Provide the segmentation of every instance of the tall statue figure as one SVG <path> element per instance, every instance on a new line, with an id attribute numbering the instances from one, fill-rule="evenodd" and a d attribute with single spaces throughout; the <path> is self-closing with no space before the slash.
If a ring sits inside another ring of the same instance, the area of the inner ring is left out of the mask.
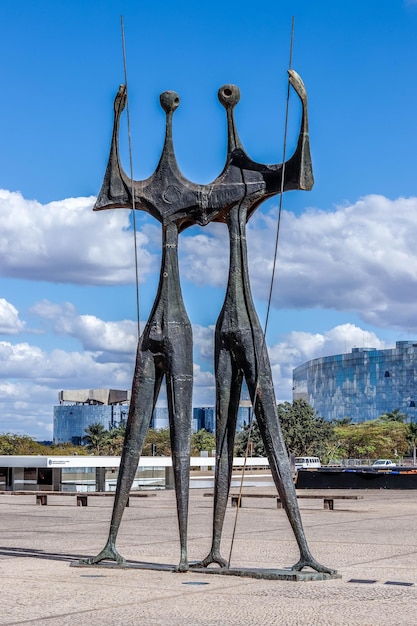
<path id="1" fill-rule="evenodd" d="M 193 224 L 205 225 L 212 221 L 226 222 L 230 235 L 230 268 L 226 299 L 217 325 L 215 369 L 217 392 L 217 455 L 213 546 L 210 554 L 201 564 L 206 565 L 214 561 L 224 566 L 225 562 L 220 555 L 220 539 L 230 482 L 234 437 L 241 384 L 244 375 L 252 397 L 275 481 L 300 549 L 300 560 L 295 567 L 299 569 L 308 565 L 319 571 L 329 571 L 314 560 L 309 551 L 302 526 L 287 456 L 277 416 L 270 366 L 249 287 L 245 232 L 247 219 L 264 199 L 288 189 L 308 189 L 313 185 L 307 127 L 307 107 L 304 86 L 298 75 L 291 70 L 290 79 L 303 104 L 302 125 L 297 149 L 294 155 L 285 165 L 284 185 L 281 190 L 283 165 L 266 166 L 251 161 L 244 152 L 237 135 L 233 119 L 233 109 L 239 98 L 238 88 L 228 85 L 219 90 L 220 100 L 227 110 L 229 142 L 226 162 L 222 172 L 212 183 L 205 185 L 196 184 L 185 178 L 177 166 L 172 139 L 172 116 L 179 103 L 179 96 L 173 91 L 164 92 L 159 99 L 166 114 L 165 144 L 155 173 L 144 181 L 133 181 L 125 173 L 120 163 L 118 140 L 120 117 L 126 103 L 126 88 L 121 86 L 115 99 L 113 132 L 110 154 L 102 188 L 94 209 L 134 208 L 146 211 L 162 224 L 162 258 L 158 291 L 149 319 L 138 344 L 128 419 L 108 539 L 104 549 L 96 556 L 86 560 L 84 564 L 93 564 L 108 558 L 122 565 L 125 561 L 115 548 L 118 531 L 163 379 L 166 379 L 172 454 L 181 550 L 178 571 L 187 571 L 187 528 L 192 407 L 192 332 L 182 297 L 178 264 L 178 234 Z"/>
<path id="2" fill-rule="evenodd" d="M 124 172 L 119 159 L 118 137 L 120 116 L 125 106 L 126 98 L 126 86 L 121 86 L 115 100 L 113 135 L 109 160 L 102 188 L 93 210 L 117 208 L 135 208 L 147 211 L 162 224 L 162 255 L 159 284 L 155 301 L 148 321 L 138 344 L 127 425 L 108 540 L 104 549 L 95 557 L 88 560 L 91 565 L 107 558 L 124 564 L 124 558 L 116 551 L 115 544 L 119 527 L 137 469 L 140 456 L 164 375 L 166 380 L 172 454 L 181 550 L 179 570 L 187 570 L 186 540 L 187 535 L 189 464 L 192 411 L 193 361 L 192 348 L 192 331 L 182 298 L 179 275 L 177 245 L 179 232 L 195 222 L 175 202 L 175 189 L 163 183 L 177 174 L 172 145 L 172 114 L 180 102 L 176 93 L 166 91 L 161 97 L 161 104 L 166 113 L 166 135 L 164 149 L 158 166 L 152 177 L 144 181 L 131 181 Z M 173 204 L 169 201 L 173 194 Z"/>
<path id="3" fill-rule="evenodd" d="M 263 200 L 285 191 L 299 189 L 311 189 L 314 183 L 311 163 L 308 130 L 307 97 L 303 82 L 295 71 L 289 70 L 289 80 L 302 102 L 302 118 L 297 148 L 291 158 L 284 164 L 268 166 L 253 162 L 246 154 L 239 139 L 234 121 L 233 110 L 240 97 L 238 88 L 233 85 L 227 85 L 219 90 L 219 98 L 227 112 L 228 130 L 228 164 L 242 184 L 247 185 L 247 191 L 241 200 L 228 209 L 226 216 L 230 245 L 230 260 L 227 290 L 223 306 L 216 325 L 215 336 L 216 418 L 216 466 L 214 496 L 213 538 L 210 554 L 195 567 L 206 567 L 213 562 L 227 568 L 228 563 L 220 554 L 221 535 L 231 481 L 236 424 L 243 378 L 246 382 L 266 451 L 274 481 L 296 538 L 300 551 L 300 559 L 292 568 L 298 571 L 307 565 L 320 572 L 330 573 L 334 571 L 321 565 L 312 557 L 304 534 L 287 453 L 279 421 L 270 365 L 263 333 L 253 302 L 249 279 L 246 237 L 246 223 Z"/>
<path id="4" fill-rule="evenodd" d="M 161 94 L 160 101 L 166 115 L 166 129 L 164 146 L 158 166 L 152 176 L 143 181 L 133 181 L 124 172 L 119 155 L 119 134 L 120 118 L 126 103 L 126 88 L 122 84 L 115 98 L 113 131 L 109 159 L 101 191 L 93 210 L 124 208 L 144 210 L 160 221 L 162 228 L 162 257 L 158 290 L 147 324 L 139 340 L 132 384 L 131 400 L 108 540 L 104 548 L 98 555 L 86 560 L 84 564 L 93 564 L 109 558 L 122 565 L 125 561 L 116 549 L 115 543 L 152 415 L 164 376 L 166 381 L 174 480 L 177 504 L 181 553 L 178 571 L 186 571 L 188 566 L 186 545 L 189 489 L 190 441 L 192 418 L 192 394 L 193 374 L 192 331 L 182 298 L 178 262 L 178 234 L 190 226 L 196 224 L 205 225 L 216 218 L 221 219 L 221 214 L 245 196 L 245 187 L 240 181 L 236 185 L 233 179 L 233 169 L 226 168 L 213 183 L 205 185 L 195 184 L 185 178 L 179 169 L 174 152 L 172 134 L 172 116 L 179 104 L 179 96 L 171 90 Z"/>

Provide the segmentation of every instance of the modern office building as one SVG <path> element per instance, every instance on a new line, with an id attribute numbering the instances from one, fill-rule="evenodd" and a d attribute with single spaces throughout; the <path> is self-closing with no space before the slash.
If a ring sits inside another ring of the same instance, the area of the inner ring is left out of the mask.
<path id="1" fill-rule="evenodd" d="M 340 419 L 348 417 L 357 422 L 378 418 L 382 414 L 397 410 L 408 415 L 412 421 L 417 421 L 417 341 L 399 341 L 393 349 L 378 350 L 374 348 L 353 348 L 351 353 L 322 357 L 306 362 L 295 369 L 293 373 L 293 400 L 304 399 L 315 409 L 318 414 L 327 420 Z"/>
<path id="2" fill-rule="evenodd" d="M 96 423 L 101 423 L 106 430 L 111 430 L 126 422 L 129 408 L 130 392 L 124 390 L 102 389 L 93 389 L 91 390 L 78 390 L 60 391 L 58 395 L 59 405 L 54 407 L 53 439 L 54 443 L 72 442 L 76 445 L 80 444 L 86 428 Z"/>
<path id="3" fill-rule="evenodd" d="M 58 395 L 59 405 L 54 407 L 54 416 L 53 439 L 54 443 L 71 442 L 78 446 L 85 435 L 85 429 L 96 423 L 101 423 L 106 430 L 111 430 L 126 422 L 129 410 L 130 392 L 122 390 L 94 389 L 92 390 L 80 390 L 60 391 Z M 194 407 L 193 412 L 192 431 L 195 432 L 204 429 L 210 432 L 215 432 L 215 407 Z M 151 420 L 151 428 L 156 429 L 169 428 L 168 407 L 156 407 Z M 239 406 L 237 424 L 237 432 L 250 422 L 251 406 L 250 401 L 242 401 Z"/>
<path id="4" fill-rule="evenodd" d="M 215 407 L 195 407 L 193 410 L 193 431 L 196 432 L 203 429 L 213 433 L 215 432 L 216 422 L 215 424 L 216 416 Z M 238 433 L 245 425 L 249 424 L 252 407 L 251 401 L 244 400 L 240 402 L 238 412 L 236 430 Z"/>

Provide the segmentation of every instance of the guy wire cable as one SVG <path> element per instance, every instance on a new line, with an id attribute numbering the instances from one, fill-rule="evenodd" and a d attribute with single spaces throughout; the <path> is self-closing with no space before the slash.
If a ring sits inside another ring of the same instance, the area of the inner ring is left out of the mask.
<path id="1" fill-rule="evenodd" d="M 124 80 L 126 88 L 126 110 L 127 118 L 128 140 L 130 172 L 131 187 L 132 209 L 132 217 L 134 236 L 134 249 L 135 271 L 136 301 L 137 326 L 138 330 L 138 339 L 140 336 L 140 317 L 139 294 L 138 265 L 137 235 L 136 216 L 136 210 L 135 193 L 133 175 L 133 160 L 132 153 L 131 130 L 130 122 L 129 99 L 129 93 L 127 71 L 125 40 L 123 14 L 120 18 L 123 61 L 124 73 Z"/>
<path id="2" fill-rule="evenodd" d="M 278 216 L 273 261 L 266 316 L 263 332 L 263 338 L 261 355 L 266 348 L 266 335 L 269 319 L 272 297 L 275 275 L 277 259 L 280 228 L 282 210 L 285 179 L 285 165 L 287 141 L 289 112 L 290 90 L 290 83 L 288 79 L 286 105 L 285 122 L 284 126 L 282 166 L 282 174 Z M 258 370 L 254 398 L 249 422 L 248 439 L 245 452 L 238 497 L 234 524 L 228 561 L 228 568 L 230 568 L 232 554 L 243 488 L 243 484 L 247 463 L 248 454 L 251 441 L 252 428 L 259 383 L 259 368 Z M 294 35 L 294 15 L 292 17 L 290 45 L 289 62 L 289 69 L 292 69 L 292 62 Z"/>

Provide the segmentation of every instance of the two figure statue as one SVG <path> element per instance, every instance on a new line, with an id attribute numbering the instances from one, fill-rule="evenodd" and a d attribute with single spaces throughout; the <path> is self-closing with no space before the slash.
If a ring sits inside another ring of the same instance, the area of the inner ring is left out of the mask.
<path id="1" fill-rule="evenodd" d="M 160 222 L 162 227 L 162 258 L 158 291 L 148 322 L 139 340 L 132 386 L 131 400 L 108 540 L 104 550 L 87 561 L 89 565 L 109 558 L 122 565 L 125 561 L 115 548 L 116 538 L 163 378 L 166 383 L 172 455 L 181 551 L 178 571 L 188 571 L 187 536 L 193 372 L 191 325 L 182 299 L 178 262 L 178 234 L 195 223 L 203 226 L 212 221 L 224 222 L 229 230 L 230 252 L 229 274 L 225 300 L 216 325 L 215 340 L 216 416 L 216 460 L 212 548 L 208 556 L 193 566 L 204 567 L 216 562 L 221 568 L 229 566 L 220 553 L 221 536 L 231 479 L 235 431 L 242 383 L 245 379 L 264 443 L 272 475 L 298 544 L 301 559 L 292 567 L 297 571 L 308 566 L 319 572 L 330 573 L 334 571 L 317 563 L 311 554 L 304 534 L 288 457 L 278 417 L 270 365 L 263 333 L 252 298 L 249 279 L 245 225 L 262 201 L 277 194 L 296 189 L 312 189 L 313 180 L 308 131 L 307 97 L 303 81 L 295 71 L 289 69 L 289 80 L 301 101 L 302 117 L 297 147 L 291 158 L 283 164 L 265 165 L 252 161 L 244 151 L 235 126 L 233 110 L 240 97 L 238 87 L 226 84 L 219 91 L 219 99 L 227 112 L 228 146 L 226 160 L 222 173 L 211 184 L 203 185 L 195 184 L 184 177 L 176 162 L 172 137 L 172 116 L 179 103 L 179 95 L 169 90 L 159 97 L 166 116 L 165 143 L 159 163 L 153 175 L 144 181 L 132 181 L 121 167 L 118 139 L 120 117 L 126 103 L 126 88 L 121 86 L 114 102 L 114 125 L 110 154 L 102 188 L 93 210 L 133 207 L 148 212 Z"/>

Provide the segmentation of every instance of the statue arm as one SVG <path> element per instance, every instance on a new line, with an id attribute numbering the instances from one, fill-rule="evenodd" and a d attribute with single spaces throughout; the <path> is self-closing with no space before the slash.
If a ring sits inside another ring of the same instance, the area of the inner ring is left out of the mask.
<path id="1" fill-rule="evenodd" d="M 99 210 L 117 208 L 132 208 L 132 204 L 131 193 L 129 187 L 130 180 L 125 173 L 121 165 L 119 155 L 119 142 L 118 138 L 121 115 L 125 107 L 127 95 L 125 85 L 121 85 L 115 98 L 114 103 L 114 120 L 112 138 L 110 152 L 107 166 L 102 186 L 93 210 Z"/>
<path id="2" fill-rule="evenodd" d="M 299 97 L 302 105 L 302 115 L 301 124 L 297 147 L 292 157 L 286 162 L 285 169 L 285 178 L 284 191 L 292 189 L 311 190 L 314 184 L 308 127 L 308 107 L 306 90 L 303 82 L 298 73 L 293 70 L 288 70 L 289 77 L 289 81 Z"/>

